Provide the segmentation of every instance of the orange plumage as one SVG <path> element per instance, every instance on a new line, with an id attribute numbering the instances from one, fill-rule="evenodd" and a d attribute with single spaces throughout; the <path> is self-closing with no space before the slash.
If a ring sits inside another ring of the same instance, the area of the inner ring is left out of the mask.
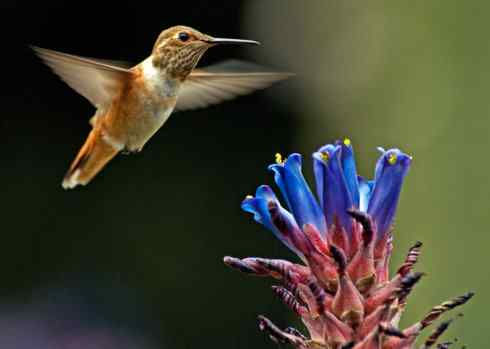
<path id="1" fill-rule="evenodd" d="M 36 53 L 71 87 L 87 99 L 98 109 L 91 121 L 93 128 L 72 164 L 61 185 L 66 189 L 89 183 L 100 170 L 120 151 L 136 152 L 141 150 L 146 143 L 166 121 L 174 110 L 186 110 L 200 108 L 219 103 L 270 85 L 274 82 L 286 78 L 291 74 L 256 71 L 256 67 L 246 64 L 219 64 L 209 69 L 194 69 L 199 60 L 207 49 L 218 44 L 232 43 L 239 44 L 259 44 L 249 40 L 214 38 L 189 27 L 177 26 L 163 31 L 158 38 L 150 56 L 132 68 L 126 64 L 77 56 L 35 47 Z"/>

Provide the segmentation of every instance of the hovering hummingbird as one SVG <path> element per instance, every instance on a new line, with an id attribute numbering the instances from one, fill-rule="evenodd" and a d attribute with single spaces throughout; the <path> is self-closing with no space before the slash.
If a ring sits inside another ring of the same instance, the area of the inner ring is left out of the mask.
<path id="1" fill-rule="evenodd" d="M 119 152 L 139 152 L 148 141 L 166 121 L 174 110 L 179 111 L 200 108 L 219 103 L 270 85 L 289 76 L 291 74 L 251 70 L 249 64 L 241 63 L 237 64 L 223 63 L 203 69 L 195 69 L 196 65 L 207 49 L 219 44 L 249 44 L 258 45 L 260 42 L 249 40 L 217 38 L 202 33 L 192 28 L 184 26 L 175 26 L 161 32 L 154 46 L 150 56 L 134 67 L 125 63 L 77 56 L 37 47 L 32 47 L 38 55 L 59 77 L 96 107 L 95 115 L 90 119 L 92 129 L 65 176 L 61 186 L 66 189 L 89 183 L 98 172 Z"/>

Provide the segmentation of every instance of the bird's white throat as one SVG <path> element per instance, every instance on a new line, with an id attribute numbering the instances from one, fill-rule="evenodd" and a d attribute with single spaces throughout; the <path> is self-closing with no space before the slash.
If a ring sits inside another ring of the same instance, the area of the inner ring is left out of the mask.
<path id="1" fill-rule="evenodd" d="M 172 78 L 169 78 L 165 71 L 158 68 L 154 66 L 152 57 L 150 56 L 142 62 L 142 70 L 144 79 L 150 89 L 154 92 L 162 97 L 173 97 L 177 95 L 180 85 L 180 81 Z"/>

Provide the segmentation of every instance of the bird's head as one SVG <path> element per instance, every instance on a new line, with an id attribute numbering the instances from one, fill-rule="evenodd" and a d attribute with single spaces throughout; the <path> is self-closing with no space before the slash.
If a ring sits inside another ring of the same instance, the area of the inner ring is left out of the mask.
<path id="1" fill-rule="evenodd" d="M 184 26 L 175 26 L 163 31 L 159 36 L 154 46 L 152 54 L 153 56 L 153 64 L 157 67 L 178 78 L 185 78 L 197 64 L 199 60 L 207 49 L 218 44 L 250 44 L 259 45 L 257 41 L 237 39 L 216 38 L 202 33 L 190 27 Z"/>

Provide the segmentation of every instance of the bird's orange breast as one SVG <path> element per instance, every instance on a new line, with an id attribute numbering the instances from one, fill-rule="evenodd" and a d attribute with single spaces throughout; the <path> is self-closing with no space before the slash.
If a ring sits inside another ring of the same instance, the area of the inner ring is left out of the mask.
<path id="1" fill-rule="evenodd" d="M 154 86 L 150 86 L 141 69 L 134 69 L 131 77 L 123 87 L 118 95 L 114 100 L 110 108 L 102 120 L 102 126 L 110 136 L 119 142 L 123 143 L 125 148 L 132 151 L 140 150 L 144 145 L 167 120 L 174 108 L 177 100 L 176 96 L 166 96 L 161 94 L 155 90 Z"/>

